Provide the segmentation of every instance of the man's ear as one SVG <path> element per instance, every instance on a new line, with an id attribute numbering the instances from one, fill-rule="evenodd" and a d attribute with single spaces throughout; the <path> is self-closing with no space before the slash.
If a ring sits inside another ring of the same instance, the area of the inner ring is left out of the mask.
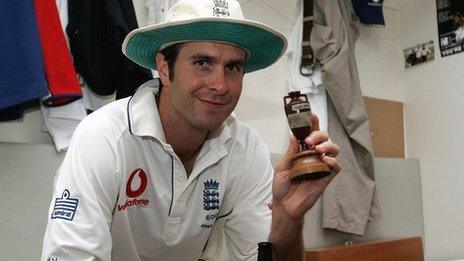
<path id="1" fill-rule="evenodd" d="M 157 71 L 163 86 L 169 86 L 169 81 L 170 83 L 169 76 L 169 68 L 167 63 L 164 58 L 164 55 L 160 53 L 157 53 L 155 59 L 156 59 Z"/>

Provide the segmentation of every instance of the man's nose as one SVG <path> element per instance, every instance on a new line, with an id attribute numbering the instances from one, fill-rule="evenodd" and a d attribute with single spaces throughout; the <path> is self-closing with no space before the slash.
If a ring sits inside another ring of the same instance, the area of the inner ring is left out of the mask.
<path id="1" fill-rule="evenodd" d="M 228 89 L 227 81 L 225 73 L 223 70 L 217 70 L 212 77 L 210 84 L 209 89 L 214 90 L 218 95 L 222 95 L 226 93 L 227 93 Z"/>

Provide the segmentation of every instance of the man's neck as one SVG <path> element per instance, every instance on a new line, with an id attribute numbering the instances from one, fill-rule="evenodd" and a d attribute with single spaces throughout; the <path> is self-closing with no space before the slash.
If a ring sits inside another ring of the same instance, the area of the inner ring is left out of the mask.
<path id="1" fill-rule="evenodd" d="M 183 127 L 183 124 L 177 125 L 163 125 L 164 131 L 165 132 L 166 142 L 172 146 L 174 151 L 178 155 L 184 166 L 186 170 L 188 177 L 193 169 L 194 162 L 206 138 L 208 133 L 195 132 Z"/>
<path id="2" fill-rule="evenodd" d="M 188 176 L 190 175 L 196 158 L 203 144 L 207 137 L 209 132 L 192 128 L 187 121 L 176 117 L 170 117 L 170 112 L 167 104 L 163 104 L 162 98 L 158 96 L 158 109 L 166 140 L 166 142 L 172 146 L 174 151 L 178 155 L 184 166 Z"/>

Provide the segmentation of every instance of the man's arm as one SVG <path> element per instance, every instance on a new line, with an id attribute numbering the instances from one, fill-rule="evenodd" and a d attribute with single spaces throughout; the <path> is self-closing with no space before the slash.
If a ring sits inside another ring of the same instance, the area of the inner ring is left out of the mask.
<path id="1" fill-rule="evenodd" d="M 107 138 L 94 128 L 85 128 L 95 123 L 84 120 L 75 133 L 65 158 L 57 174 L 54 186 L 54 194 L 49 210 L 48 221 L 43 244 L 42 260 L 111 260 L 111 254 L 112 244 L 110 232 L 110 226 L 117 193 L 117 188 L 115 170 L 115 150 Z"/>
<path id="2" fill-rule="evenodd" d="M 298 144 L 295 137 L 291 137 L 289 148 L 286 154 L 275 170 L 273 184 L 273 191 L 272 220 L 271 232 L 268 239 L 273 245 L 273 254 L 275 260 L 305 260 L 305 253 L 302 234 L 305 213 L 311 209 L 332 179 L 341 169 L 340 164 L 335 158 L 339 150 L 338 146 L 330 142 L 327 134 L 319 131 L 318 118 L 314 115 L 312 119 L 315 131 L 308 137 L 305 140 L 309 147 L 314 147 L 318 151 L 324 155 L 321 159 L 332 169 L 332 174 L 317 180 L 309 180 L 297 182 L 290 181 L 290 172 L 293 162 L 293 157 L 298 151 Z"/>
<path id="3" fill-rule="evenodd" d="M 295 220 L 287 215 L 285 210 L 278 209 L 283 206 L 273 205 L 272 224 L 271 232 L 269 236 L 269 240 L 273 245 L 273 252 L 274 260 L 304 260 L 305 253 L 302 232 L 304 222 L 303 218 Z"/>

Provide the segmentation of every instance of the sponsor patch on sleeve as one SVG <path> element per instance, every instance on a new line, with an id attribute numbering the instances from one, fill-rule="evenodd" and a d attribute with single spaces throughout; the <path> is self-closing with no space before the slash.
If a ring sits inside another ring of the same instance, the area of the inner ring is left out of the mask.
<path id="1" fill-rule="evenodd" d="M 70 197 L 70 192 L 66 189 L 65 189 L 62 194 L 60 198 L 56 198 L 55 200 L 54 207 L 52 212 L 51 219 L 58 219 L 73 220 L 78 204 L 78 199 Z"/>

